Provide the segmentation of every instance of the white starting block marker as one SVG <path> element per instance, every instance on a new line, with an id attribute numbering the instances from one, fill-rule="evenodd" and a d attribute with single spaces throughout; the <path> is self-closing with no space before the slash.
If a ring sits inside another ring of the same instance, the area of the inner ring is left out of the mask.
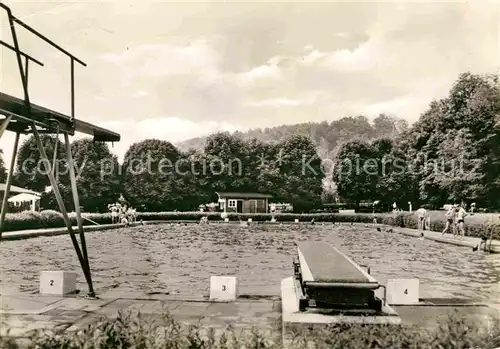
<path id="1" fill-rule="evenodd" d="M 211 276 L 210 281 L 210 301 L 235 301 L 238 295 L 238 285 L 236 277 L 224 276 Z"/>
<path id="2" fill-rule="evenodd" d="M 419 303 L 419 279 L 388 279 L 387 282 L 387 303 L 390 305 L 410 305 Z"/>
<path id="3" fill-rule="evenodd" d="M 225 218 L 224 221 L 225 222 L 229 222 L 229 218 Z"/>
<path id="4" fill-rule="evenodd" d="M 273 218 L 271 218 L 271 222 L 274 222 L 272 223 L 276 222 L 276 220 L 273 216 Z"/>
<path id="5" fill-rule="evenodd" d="M 294 223 L 295 221 L 295 223 L 299 223 L 299 219 L 295 219 Z"/>
<path id="6" fill-rule="evenodd" d="M 72 272 L 58 271 L 42 271 L 40 274 L 40 294 L 53 295 L 64 295 L 76 292 L 76 284 L 77 274 Z"/>
<path id="7" fill-rule="evenodd" d="M 248 222 L 252 222 L 252 218 L 248 218 Z"/>

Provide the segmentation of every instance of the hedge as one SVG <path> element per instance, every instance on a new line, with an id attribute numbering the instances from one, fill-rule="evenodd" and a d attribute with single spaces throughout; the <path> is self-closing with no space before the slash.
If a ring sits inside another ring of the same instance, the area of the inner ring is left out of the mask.
<path id="1" fill-rule="evenodd" d="M 27 349 L 46 349 L 135 348 L 164 349 L 168 348 L 183 349 L 247 349 L 251 348 L 266 349 L 280 349 L 284 347 L 291 349 L 307 348 L 356 349 L 368 348 L 379 349 L 407 349 L 411 348 L 426 349 L 442 348 L 453 349 L 497 347 L 498 332 L 488 331 L 484 323 L 451 313 L 439 323 L 437 328 L 426 328 L 414 326 L 376 325 L 365 326 L 358 324 L 296 330 L 288 336 L 288 341 L 284 346 L 280 334 L 280 325 L 266 331 L 256 329 L 237 331 L 230 325 L 217 334 L 213 328 L 197 326 L 187 326 L 180 323 L 167 313 L 148 318 L 144 316 L 133 317 L 128 313 L 120 313 L 116 319 L 103 318 L 83 330 L 72 332 L 59 331 L 54 333 L 37 330 L 24 342 Z M 15 339 L 0 336 L 0 347 L 7 349 L 21 349 Z M 489 318 L 494 324 L 498 324 L 497 319 Z"/>
<path id="2" fill-rule="evenodd" d="M 35 212 L 27 211 L 19 213 L 10 214 L 6 214 L 3 231 L 13 231 L 37 229 L 54 228 L 65 227 L 65 225 L 62 214 L 56 211 L 50 210 L 45 210 L 47 211 Z M 111 214 L 84 214 L 85 217 L 94 221 L 99 224 L 108 224 L 112 223 Z M 77 225 L 76 216 L 73 212 L 69 214 L 72 225 Z M 83 222 L 84 225 L 94 225 L 94 224 L 84 219 Z"/>
<path id="3" fill-rule="evenodd" d="M 45 228 L 56 228 L 65 226 L 62 216 L 59 212 L 49 210 L 40 212 L 25 212 L 13 214 L 7 214 L 3 231 L 14 231 Z M 306 214 L 283 213 L 273 215 L 278 222 L 293 222 L 297 218 L 301 222 L 310 222 L 313 218 L 316 222 L 373 223 L 373 214 L 340 214 L 328 213 Z M 209 221 L 218 221 L 222 220 L 220 213 L 216 212 L 139 212 L 136 220 L 153 221 L 198 221 L 203 217 L 207 217 Z M 413 213 L 403 212 L 396 214 L 376 214 L 379 223 L 400 227 L 417 229 L 417 220 Z M 492 232 L 494 238 L 500 238 L 500 224 L 480 223 L 475 222 L 466 226 L 466 235 L 470 236 L 479 237 L 485 234 L 489 236 Z M 272 214 L 246 214 L 228 213 L 227 218 L 231 221 L 246 220 L 250 218 L 256 222 L 270 222 Z M 91 214 L 85 213 L 83 216 L 99 224 L 112 224 L 111 213 L 101 214 Z M 430 230 L 438 232 L 443 231 L 445 219 L 431 221 Z M 75 213 L 70 213 L 71 225 L 77 225 Z M 84 225 L 94 225 L 89 221 L 84 219 Z"/>

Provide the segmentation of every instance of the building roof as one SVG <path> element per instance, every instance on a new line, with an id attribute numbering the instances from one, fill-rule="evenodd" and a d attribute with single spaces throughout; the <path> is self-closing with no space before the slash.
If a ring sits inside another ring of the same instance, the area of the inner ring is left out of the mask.
<path id="1" fill-rule="evenodd" d="M 12 193 L 17 193 L 15 194 L 23 193 L 36 195 L 40 195 L 40 194 L 34 191 L 27 189 L 22 188 L 12 185 L 11 184 L 10 191 Z M 5 192 L 6 184 L 4 183 L 0 183 L 0 192 Z"/>
<path id="2" fill-rule="evenodd" d="M 216 192 L 216 193 L 220 198 L 239 199 L 257 199 L 272 198 L 272 195 L 259 193 L 251 193 L 231 192 Z"/>
<path id="3" fill-rule="evenodd" d="M 34 200 L 36 201 L 40 200 L 40 196 L 35 194 L 21 193 L 22 194 L 18 194 L 8 199 L 8 202 L 20 203 L 25 202 L 30 202 Z"/>

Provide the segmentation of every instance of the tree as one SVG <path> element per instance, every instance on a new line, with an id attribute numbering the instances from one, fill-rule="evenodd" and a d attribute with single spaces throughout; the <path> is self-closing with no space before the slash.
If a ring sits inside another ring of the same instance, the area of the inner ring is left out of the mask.
<path id="1" fill-rule="evenodd" d="M 205 154 L 195 151 L 191 151 L 183 155 L 183 160 L 180 162 L 178 174 L 175 178 L 176 183 L 176 187 L 181 188 L 182 192 L 182 198 L 177 204 L 177 209 L 188 211 L 196 210 L 200 204 L 205 204 L 211 201 L 214 192 L 212 187 L 207 179 L 206 170 L 206 159 Z"/>
<path id="2" fill-rule="evenodd" d="M 132 206 L 141 209 L 154 212 L 178 209 L 177 208 L 178 203 L 182 201 L 183 195 L 183 189 L 179 180 L 180 165 L 182 165 L 181 154 L 170 142 L 154 139 L 149 139 L 134 144 L 129 148 L 125 155 L 123 167 L 123 180 L 124 196 L 126 200 L 130 202 Z"/>
<path id="3" fill-rule="evenodd" d="M 500 88 L 497 76 L 483 76 L 466 73 L 460 76 L 451 89 L 448 97 L 431 103 L 429 108 L 412 128 L 410 132 L 415 140 L 411 148 L 415 152 L 416 164 L 419 168 L 418 175 L 420 199 L 439 206 L 452 200 L 458 200 L 459 196 L 474 197 L 469 199 L 487 206 L 500 207 L 500 131 L 496 126 L 500 112 Z M 446 175 L 440 173 L 436 174 L 436 164 L 447 163 L 451 160 L 464 164 L 469 168 L 475 168 L 470 172 L 449 174 L 449 169 L 445 169 Z"/>
<path id="4" fill-rule="evenodd" d="M 338 153 L 333 173 L 333 177 L 340 197 L 356 204 L 356 209 L 359 210 L 360 202 L 364 200 L 376 200 L 376 187 L 379 176 L 379 165 L 376 158 L 374 149 L 368 142 L 360 140 L 354 140 L 344 144 L 340 149 Z"/>
<path id="5" fill-rule="evenodd" d="M 100 142 L 95 142 L 89 138 L 76 140 L 71 143 L 71 147 L 74 164 L 74 168 L 79 198 L 79 202 L 84 211 L 91 212 L 108 212 L 107 205 L 117 200 L 121 192 L 120 175 L 120 168 L 118 162 L 117 157 L 112 154 L 107 144 Z M 71 211 L 75 209 L 70 181 L 68 164 L 66 160 L 61 160 L 59 167 L 59 189 L 67 210 Z M 59 210 L 53 191 L 42 193 L 41 202 L 41 206 L 46 209 L 52 209 Z"/>
<path id="6" fill-rule="evenodd" d="M 379 137 L 384 137 L 397 135 L 398 131 L 398 127 L 404 127 L 402 123 L 397 121 L 394 117 L 389 116 L 385 114 L 381 114 L 376 118 L 375 118 L 373 122 L 375 134 Z"/>
<path id="7" fill-rule="evenodd" d="M 449 202 L 485 202 L 482 198 L 488 191 L 482 180 L 485 175 L 481 170 L 487 160 L 486 157 L 481 158 L 478 153 L 478 149 L 474 146 L 473 137 L 469 130 L 463 129 L 450 131 L 438 148 L 438 158 L 443 160 L 437 163 L 432 174 L 434 183 L 445 193 L 445 199 Z"/>
<path id="8" fill-rule="evenodd" d="M 217 133 L 208 137 L 204 150 L 207 168 L 206 171 L 207 180 L 212 184 L 214 191 L 212 194 L 212 199 L 216 198 L 215 191 L 240 191 L 247 192 L 255 190 L 255 186 L 248 177 L 251 173 L 249 166 L 251 154 L 249 152 L 247 145 L 243 140 L 228 133 Z"/>
<path id="9" fill-rule="evenodd" d="M 262 193 L 266 193 L 276 195 L 279 191 L 281 184 L 281 176 L 278 162 L 279 150 L 279 146 L 271 144 L 267 144 L 255 141 L 254 143 L 249 145 L 250 150 L 249 152 L 254 160 L 255 161 L 249 165 L 253 172 L 250 177 L 252 181 L 254 180 L 256 191 Z"/>
<path id="10" fill-rule="evenodd" d="M 276 198 L 292 204 L 295 212 L 307 212 L 321 204 L 322 185 L 323 173 L 322 162 L 317 153 L 315 146 L 308 137 L 299 135 L 290 137 L 277 146 L 278 150 L 278 166 L 280 178 Z"/>
<path id="11" fill-rule="evenodd" d="M 374 198 L 381 201 L 383 206 L 389 208 L 392 203 L 396 202 L 399 207 L 406 207 L 408 201 L 416 203 L 415 196 L 416 181 L 413 172 L 412 159 L 409 155 L 408 150 L 408 143 L 403 134 L 396 140 L 388 138 L 383 138 L 376 140 L 371 144 L 374 154 L 373 156 L 377 163 L 378 170 L 375 187 L 375 193 Z"/>
<path id="12" fill-rule="evenodd" d="M 4 161 L 3 156 L 3 150 L 0 149 L 0 183 L 5 183 L 7 179 L 7 170 L 6 170 Z"/>
<path id="13" fill-rule="evenodd" d="M 47 170 L 40 158 L 39 150 L 36 144 L 35 138 L 32 134 L 28 139 L 23 142 L 19 149 L 16 167 L 15 180 L 15 184 L 38 192 L 43 192 L 46 187 L 51 185 L 47 175 Z M 56 143 L 57 141 L 56 172 L 59 172 L 66 160 L 66 149 L 62 142 L 57 137 L 50 135 L 42 134 L 40 137 L 51 166 L 53 165 L 53 157 Z"/>
<path id="14" fill-rule="evenodd" d="M 119 197 L 122 189 L 120 182 L 120 169 L 117 157 L 111 153 L 107 143 L 99 142 L 95 142 L 91 139 L 87 138 L 74 141 L 71 146 L 77 179 L 77 184 L 80 204 L 87 212 L 106 212 L 108 204 L 115 202 Z"/>

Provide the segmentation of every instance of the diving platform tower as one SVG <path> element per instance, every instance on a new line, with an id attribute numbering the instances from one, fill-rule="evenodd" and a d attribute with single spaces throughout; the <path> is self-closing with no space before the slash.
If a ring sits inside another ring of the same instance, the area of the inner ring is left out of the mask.
<path id="1" fill-rule="evenodd" d="M 4 116 L 0 121 L 0 139 L 6 130 L 15 133 L 14 147 L 8 172 L 7 181 L 0 214 L 0 240 L 4 225 L 5 218 L 8 207 L 8 201 L 18 149 L 20 134 L 33 134 L 42 160 L 45 164 L 52 189 L 55 196 L 88 286 L 88 297 L 95 297 L 92 280 L 84 233 L 72 153 L 69 137 L 78 132 L 93 136 L 94 142 L 116 142 L 120 140 L 120 135 L 116 133 L 75 118 L 75 62 L 85 67 L 85 63 L 13 15 L 11 9 L 4 4 L 0 3 L 0 12 L 5 11 L 12 40 L 12 45 L 0 39 L 0 45 L 15 53 L 24 95 L 22 99 L 0 92 L 0 116 Z M 71 115 L 65 115 L 56 111 L 31 103 L 28 87 L 29 62 L 43 67 L 44 64 L 21 50 L 17 34 L 17 27 L 21 27 L 60 52 L 69 58 L 71 99 Z M 41 141 L 40 134 L 64 135 L 72 194 L 76 215 L 80 244 L 73 228 L 61 195 L 54 171 L 56 158 L 54 155 L 54 164 L 50 162 Z"/>

